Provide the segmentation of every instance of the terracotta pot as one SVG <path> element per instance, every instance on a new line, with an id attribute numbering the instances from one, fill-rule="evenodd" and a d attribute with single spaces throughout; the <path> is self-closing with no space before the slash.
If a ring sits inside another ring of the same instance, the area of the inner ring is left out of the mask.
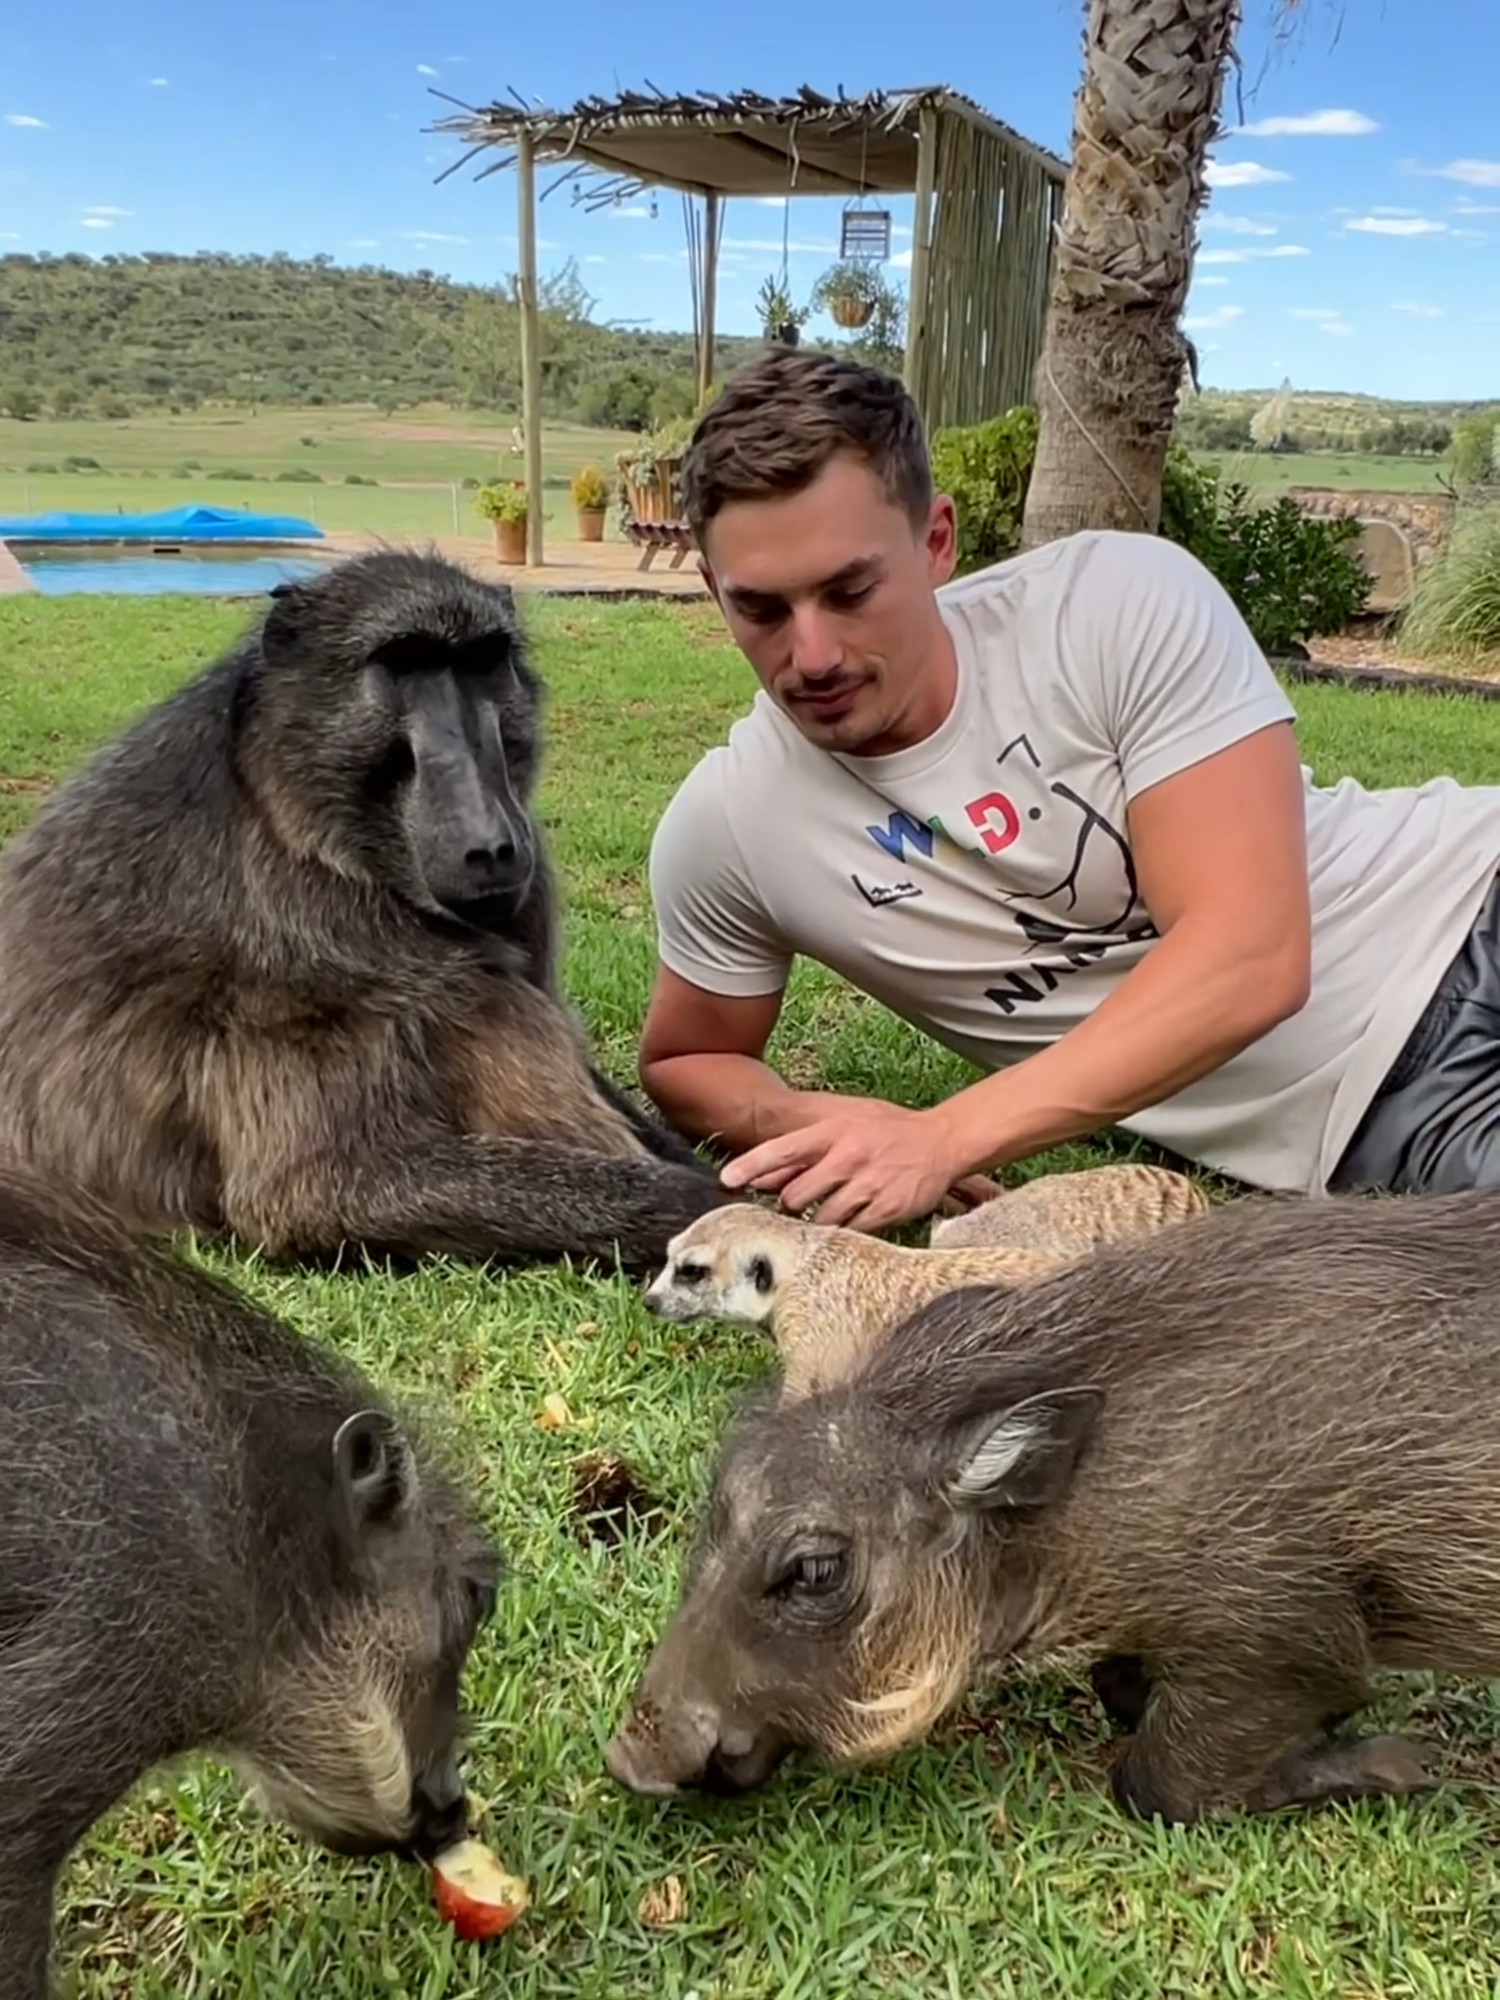
<path id="1" fill-rule="evenodd" d="M 606 509 L 577 509 L 577 522 L 580 541 L 596 543 L 602 542 L 606 516 Z"/>
<path id="2" fill-rule="evenodd" d="M 493 523 L 497 557 L 502 563 L 524 565 L 526 558 L 527 520 L 523 518 L 519 520 L 497 520 Z"/>

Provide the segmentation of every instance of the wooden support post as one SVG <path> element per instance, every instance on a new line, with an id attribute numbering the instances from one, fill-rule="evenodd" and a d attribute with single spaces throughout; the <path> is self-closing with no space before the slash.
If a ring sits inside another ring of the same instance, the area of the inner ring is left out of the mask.
<path id="1" fill-rule="evenodd" d="M 522 413 L 525 477 L 529 503 L 527 522 L 527 563 L 539 567 L 544 562 L 544 518 L 545 504 L 540 397 L 539 321 L 537 295 L 534 149 L 532 135 L 524 130 L 518 135 L 516 153 L 518 200 L 519 294 L 521 333 Z"/>
<path id="2" fill-rule="evenodd" d="M 697 389 L 700 399 L 707 394 L 713 379 L 715 340 L 716 285 L 721 224 L 721 199 L 717 191 L 707 190 L 704 196 L 702 295 L 700 303 L 700 336 Z"/>
<path id="3" fill-rule="evenodd" d="M 925 416 L 925 353 L 929 333 L 930 313 L 932 225 L 939 115 L 934 107 L 924 106 L 919 113 L 918 161 L 914 199 L 912 261 L 908 298 L 907 331 L 903 377 L 905 386 Z"/>

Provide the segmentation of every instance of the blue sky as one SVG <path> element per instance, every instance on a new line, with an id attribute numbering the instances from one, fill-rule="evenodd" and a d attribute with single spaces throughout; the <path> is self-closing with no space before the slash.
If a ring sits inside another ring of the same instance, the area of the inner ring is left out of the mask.
<path id="1" fill-rule="evenodd" d="M 1066 154 L 1081 56 L 1082 0 L 953 0 L 932 14 L 878 0 L 857 15 L 823 0 L 798 9 L 799 57 L 760 7 L 684 11 L 565 0 L 525 7 L 330 0 L 318 6 L 263 0 L 251 10 L 171 0 L 141 11 L 106 0 L 68 0 L 54 7 L 8 8 L 0 31 L 0 250 L 312 252 L 491 283 L 515 265 L 514 176 L 434 178 L 459 154 L 456 143 L 422 129 L 449 108 L 428 94 L 434 86 L 473 104 L 518 92 L 551 105 L 651 82 L 666 89 L 851 90 L 947 82 L 1051 149 Z M 1500 9 L 1493 0 L 1309 0 L 1290 39 L 1274 37 L 1275 0 L 1248 0 L 1240 45 L 1243 124 L 1231 76 L 1187 320 L 1208 384 L 1337 388 L 1416 397 L 1500 397 Z M 682 206 L 675 192 L 589 216 L 561 189 L 539 205 L 539 261 L 544 272 L 576 254 L 599 318 L 685 328 L 691 324 Z M 726 212 L 720 325 L 753 332 L 755 291 L 781 264 L 785 230 L 792 287 L 804 293 L 837 246 L 839 204 L 800 196 L 791 203 L 733 201 Z M 895 200 L 897 263 L 909 258 L 909 201 Z"/>

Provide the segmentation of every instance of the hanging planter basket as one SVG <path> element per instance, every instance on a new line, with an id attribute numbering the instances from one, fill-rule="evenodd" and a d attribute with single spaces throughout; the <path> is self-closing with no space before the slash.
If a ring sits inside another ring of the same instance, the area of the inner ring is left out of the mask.
<path id="1" fill-rule="evenodd" d="M 830 304 L 830 316 L 839 327 L 846 329 L 857 329 L 868 324 L 874 312 L 874 301 L 854 296 L 836 297 Z"/>

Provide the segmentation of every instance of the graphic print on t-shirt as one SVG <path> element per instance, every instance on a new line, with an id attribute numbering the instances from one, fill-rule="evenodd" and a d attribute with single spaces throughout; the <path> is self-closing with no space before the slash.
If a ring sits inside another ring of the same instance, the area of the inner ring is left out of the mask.
<path id="1" fill-rule="evenodd" d="M 907 847 L 929 860 L 939 837 L 967 852 L 1006 858 L 1001 875 L 1021 884 L 999 893 L 1031 950 L 1021 964 L 1006 971 L 1003 983 L 985 989 L 986 998 L 1007 1015 L 1055 990 L 1061 978 L 1097 960 L 1111 949 L 1142 942 L 1158 934 L 1140 902 L 1134 863 L 1127 839 L 1105 814 L 1067 782 L 1047 779 L 1031 738 L 1023 733 L 1007 744 L 994 761 L 1007 790 L 992 789 L 976 795 L 961 808 L 973 839 L 954 836 L 937 813 L 921 821 L 903 808 L 865 829 L 877 846 L 898 862 L 905 862 Z M 912 877 L 890 883 L 867 883 L 856 874 L 854 883 L 875 908 L 921 895 L 920 885 Z M 1048 820 L 1046 846 L 1024 840 L 1025 828 Z M 1080 901 L 1088 914 L 1078 921 Z"/>

